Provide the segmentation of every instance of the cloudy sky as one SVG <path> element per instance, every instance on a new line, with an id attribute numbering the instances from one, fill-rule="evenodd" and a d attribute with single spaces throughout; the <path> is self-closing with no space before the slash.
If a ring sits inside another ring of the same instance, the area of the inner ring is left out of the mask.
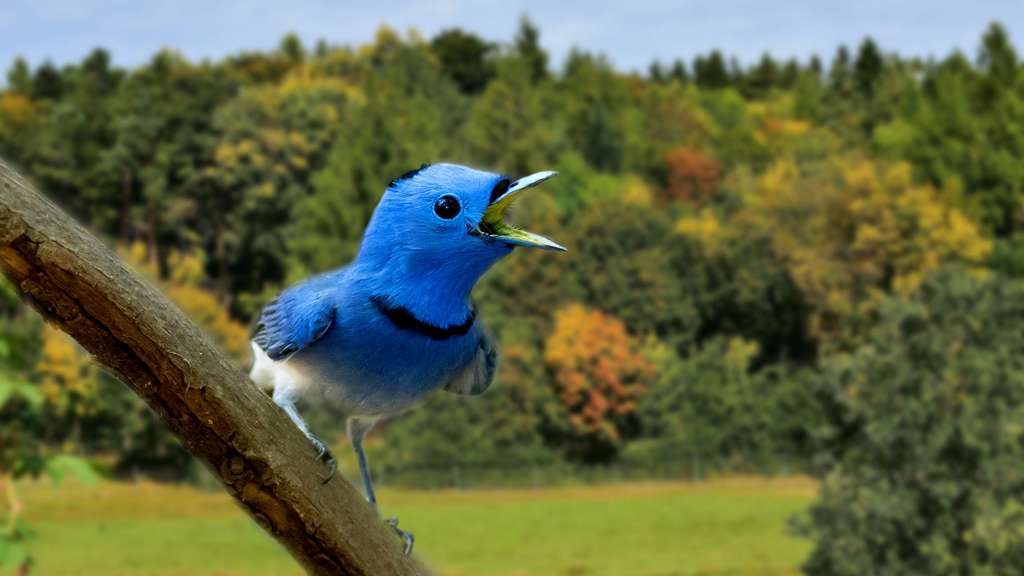
<path id="1" fill-rule="evenodd" d="M 511 39 L 521 13 L 527 13 L 541 27 L 543 44 L 552 52 L 557 65 L 573 45 L 606 54 L 622 69 L 645 69 L 652 59 L 689 58 L 717 47 L 750 63 L 766 50 L 779 57 L 807 57 L 815 52 L 829 57 L 840 43 L 855 44 L 869 34 L 887 50 L 907 55 L 944 55 L 956 47 L 973 56 L 982 30 L 994 19 L 1006 24 L 1017 46 L 1024 46 L 1024 0 L 860 0 L 854 1 L 766 0 L 671 1 L 667 0 L 598 0 L 584 3 L 553 0 L 426 0 L 420 1 L 282 0 L 116 0 L 105 2 L 82 0 L 0 0 L 0 67 L 5 67 L 19 54 L 35 65 L 48 58 L 60 64 L 78 60 L 96 45 L 109 49 L 118 65 L 138 65 L 163 46 L 175 47 L 192 59 L 214 58 L 243 50 L 272 48 L 286 32 L 294 31 L 310 43 L 322 37 L 332 43 L 357 44 L 370 40 L 378 27 L 385 23 L 401 30 L 413 27 L 429 36 L 446 27 L 459 26 L 500 42 Z"/>

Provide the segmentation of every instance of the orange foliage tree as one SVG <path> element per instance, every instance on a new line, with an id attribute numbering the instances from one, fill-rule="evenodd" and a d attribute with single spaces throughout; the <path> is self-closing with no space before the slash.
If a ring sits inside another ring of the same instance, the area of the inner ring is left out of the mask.
<path id="1" fill-rule="evenodd" d="M 630 425 L 639 398 L 655 375 L 654 364 L 641 352 L 641 343 L 628 333 L 622 321 L 599 311 L 588 309 L 579 304 L 571 304 L 556 312 L 554 328 L 545 345 L 545 362 L 553 374 L 561 404 L 568 412 L 570 451 L 575 456 L 592 459 L 613 453 Z"/>
<path id="2" fill-rule="evenodd" d="M 722 166 L 716 159 L 697 149 L 690 147 L 680 147 L 666 153 L 664 160 L 666 183 L 663 193 L 668 199 L 681 200 L 698 205 L 717 195 L 722 172 Z"/>

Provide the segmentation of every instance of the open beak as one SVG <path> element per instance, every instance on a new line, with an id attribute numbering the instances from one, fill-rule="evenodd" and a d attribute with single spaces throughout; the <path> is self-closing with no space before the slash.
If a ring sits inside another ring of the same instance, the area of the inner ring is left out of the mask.
<path id="1" fill-rule="evenodd" d="M 567 251 L 564 247 L 544 236 L 516 228 L 504 220 L 505 212 L 521 194 L 525 190 L 535 186 L 558 174 L 553 171 L 542 171 L 516 180 L 509 185 L 507 191 L 496 198 L 487 206 L 478 228 L 480 234 L 497 239 L 510 244 L 560 251 Z"/>

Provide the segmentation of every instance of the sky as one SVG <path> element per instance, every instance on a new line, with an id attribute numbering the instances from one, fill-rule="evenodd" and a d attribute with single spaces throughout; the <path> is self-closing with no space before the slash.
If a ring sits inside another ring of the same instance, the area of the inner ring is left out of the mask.
<path id="1" fill-rule="evenodd" d="M 795 0 L 729 0 L 705 1 L 631 0 L 578 2 L 551 0 L 424 0 L 420 1 L 278 0 L 115 0 L 104 2 L 85 0 L 0 0 L 0 68 L 7 68 L 17 55 L 36 65 L 48 59 L 60 65 L 81 60 L 94 46 L 109 49 L 116 64 L 131 67 L 144 63 L 161 47 L 172 47 L 191 59 L 216 58 L 246 50 L 271 50 L 285 33 L 296 32 L 310 45 L 322 38 L 330 43 L 356 45 L 372 40 L 382 23 L 402 31 L 415 28 L 428 37 L 445 28 L 460 27 L 497 42 L 511 41 L 521 15 L 526 13 L 541 29 L 541 43 L 551 52 L 554 65 L 559 66 L 572 46 L 606 54 L 615 66 L 623 70 L 645 70 L 652 60 L 690 59 L 715 47 L 750 64 L 766 51 L 779 58 L 806 58 L 818 53 L 827 62 L 840 44 L 856 45 L 869 34 L 887 51 L 907 55 L 943 57 L 956 47 L 973 57 L 984 29 L 993 19 L 1003 22 L 1019 50 L 1024 51 L 1024 0 L 859 0 L 855 2 Z"/>

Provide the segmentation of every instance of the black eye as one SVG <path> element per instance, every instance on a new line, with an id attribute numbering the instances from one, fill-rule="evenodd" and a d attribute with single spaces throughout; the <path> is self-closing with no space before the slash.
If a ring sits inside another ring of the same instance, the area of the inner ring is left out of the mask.
<path id="1" fill-rule="evenodd" d="M 460 212 L 461 208 L 458 200 L 455 196 L 449 195 L 441 196 L 435 203 L 434 208 L 435 213 L 440 217 L 444 219 L 452 219 Z"/>

